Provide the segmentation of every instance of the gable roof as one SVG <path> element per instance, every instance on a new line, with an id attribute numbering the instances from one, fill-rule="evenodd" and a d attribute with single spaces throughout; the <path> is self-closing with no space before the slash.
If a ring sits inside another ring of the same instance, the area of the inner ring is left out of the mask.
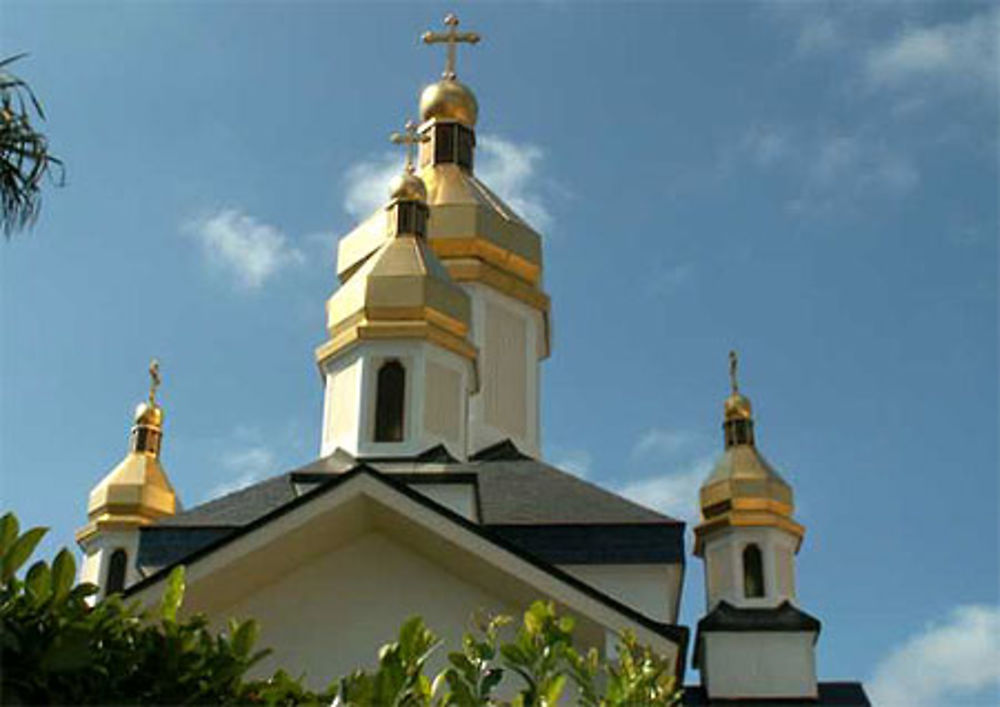
<path id="1" fill-rule="evenodd" d="M 677 675 L 682 678 L 689 632 L 686 627 L 660 622 L 652 619 L 584 582 L 490 533 L 484 528 L 436 502 L 405 484 L 362 463 L 350 471 L 340 475 L 331 475 L 329 479 L 304 494 L 201 548 L 186 557 L 176 560 L 125 590 L 125 596 L 135 596 L 165 580 L 174 567 L 181 564 L 190 566 L 225 549 L 241 539 L 306 505 L 348 486 L 353 479 L 366 478 L 446 520 L 451 526 L 486 542 L 520 562 L 543 573 L 570 591 L 594 601 L 627 621 L 669 641 L 677 647 Z M 520 572 L 517 576 L 527 582 L 524 573 Z"/>
<path id="2" fill-rule="evenodd" d="M 366 458 L 363 463 L 387 475 L 405 476 L 441 472 L 476 475 L 480 500 L 480 520 L 484 525 L 631 524 L 683 524 L 677 520 L 642 506 L 550 465 L 523 455 L 508 440 L 478 453 L 467 463 L 458 462 L 435 447 L 414 458 Z M 340 450 L 297 469 L 200 505 L 159 521 L 158 526 L 241 526 L 296 498 L 295 481 L 309 476 L 314 484 L 321 474 L 339 474 L 353 469 L 360 461 Z"/>
<path id="3" fill-rule="evenodd" d="M 297 469 L 212 500 L 141 529 L 137 563 L 144 572 L 153 572 L 186 556 L 288 504 L 313 487 L 346 473 L 363 463 L 400 482 L 418 488 L 421 483 L 461 482 L 474 484 L 479 521 L 492 534 L 548 562 L 559 564 L 623 564 L 668 563 L 684 564 L 684 524 L 521 453 L 509 440 L 480 451 L 468 462 L 458 462 L 440 445 L 411 458 L 389 457 L 359 460 L 340 450 Z"/>

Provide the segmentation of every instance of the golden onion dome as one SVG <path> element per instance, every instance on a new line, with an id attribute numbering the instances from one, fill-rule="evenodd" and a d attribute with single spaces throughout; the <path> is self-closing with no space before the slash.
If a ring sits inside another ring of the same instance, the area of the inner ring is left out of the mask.
<path id="1" fill-rule="evenodd" d="M 735 392 L 724 401 L 724 410 L 725 420 L 748 420 L 752 418 L 752 406 L 750 400 L 738 392 Z"/>
<path id="2" fill-rule="evenodd" d="M 444 79 L 426 87 L 422 93 L 420 100 L 420 111 L 422 120 L 436 119 L 460 122 L 470 127 L 474 127 L 478 117 L 478 102 L 471 89 L 455 79 Z"/>
<path id="3" fill-rule="evenodd" d="M 135 426 L 145 426 L 161 428 L 163 424 L 164 414 L 163 409 L 154 402 L 145 401 L 136 406 L 134 421 Z"/>
<path id="4" fill-rule="evenodd" d="M 390 200 L 427 202 L 427 189 L 422 179 L 411 172 L 407 171 L 395 176 L 390 183 L 389 192 Z"/>

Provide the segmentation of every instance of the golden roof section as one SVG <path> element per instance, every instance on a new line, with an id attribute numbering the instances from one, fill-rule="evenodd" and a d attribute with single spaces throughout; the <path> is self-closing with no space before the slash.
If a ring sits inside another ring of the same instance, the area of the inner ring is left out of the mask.
<path id="1" fill-rule="evenodd" d="M 151 523 L 160 518 L 175 514 L 177 506 L 176 495 L 159 460 L 164 412 L 154 398 L 161 382 L 158 363 L 154 358 L 149 367 L 151 382 L 148 400 L 137 406 L 130 438 L 130 450 L 122 461 L 93 488 L 88 499 L 88 524 L 77 532 L 77 540 L 81 542 L 103 530 L 132 528 Z"/>
<path id="2" fill-rule="evenodd" d="M 801 541 L 805 528 L 793 520 L 794 501 L 792 488 L 766 460 L 757 449 L 754 440 L 752 410 L 749 399 L 740 394 L 736 377 L 738 362 L 736 352 L 730 352 L 730 364 L 731 394 L 724 403 L 724 427 L 726 435 L 726 449 L 709 476 L 702 485 L 699 493 L 702 521 L 696 528 L 695 554 L 701 555 L 705 536 L 718 530 L 739 526 L 778 527 L 796 536 Z"/>
<path id="3" fill-rule="evenodd" d="M 454 164 L 440 164 L 425 166 L 419 173 L 426 186 L 430 217 L 428 225 L 428 244 L 455 282 L 481 282 L 541 312 L 545 321 L 545 334 L 540 358 L 548 357 L 550 337 L 549 317 L 550 301 L 542 289 L 542 254 L 541 237 L 506 204 L 471 173 Z M 385 210 L 381 208 L 338 243 L 338 278 L 347 283 L 385 243 L 389 237 L 385 224 Z"/>
<path id="4" fill-rule="evenodd" d="M 151 454 L 140 452 L 130 452 L 90 493 L 88 505 L 88 524 L 77 533 L 77 540 L 81 541 L 104 529 L 134 527 L 151 523 L 160 518 L 175 514 L 177 505 L 176 495 L 158 458 Z"/>
<path id="5" fill-rule="evenodd" d="M 475 359 L 475 349 L 466 339 L 471 317 L 468 295 L 452 281 L 446 269 L 434 255 L 424 239 L 411 235 L 401 235 L 386 240 L 350 277 L 327 302 L 327 326 L 331 339 L 317 350 L 317 360 L 321 361 L 359 339 L 372 338 L 422 338 L 432 340 L 470 359 Z"/>

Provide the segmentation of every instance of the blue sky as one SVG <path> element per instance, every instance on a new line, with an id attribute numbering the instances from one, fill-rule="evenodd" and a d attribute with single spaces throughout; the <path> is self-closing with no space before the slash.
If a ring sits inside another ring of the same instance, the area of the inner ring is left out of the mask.
<path id="1" fill-rule="evenodd" d="M 721 403 L 727 392 L 726 353 L 741 350 L 743 388 L 756 404 L 759 446 L 793 485 L 807 535 L 798 562 L 800 600 L 825 623 L 819 645 L 821 677 L 865 679 L 887 705 L 905 693 L 909 704 L 988 704 L 998 685 L 997 228 L 997 10 L 987 3 L 456 4 L 464 25 L 485 35 L 481 45 L 460 52 L 459 73 L 480 99 L 478 173 L 545 233 L 546 287 L 553 298 L 554 349 L 543 369 L 543 431 L 547 459 L 690 521 L 698 485 L 721 448 Z M 323 303 L 335 285 L 332 255 L 337 238 L 382 197 L 387 165 L 399 165 L 386 136 L 415 114 L 418 90 L 440 73 L 442 53 L 417 44 L 450 7 L 434 4 L 8 2 L 0 32 L 4 55 L 31 52 L 16 68 L 44 100 L 52 149 L 67 163 L 67 185 L 48 190 L 36 229 L 0 246 L 2 308 L 0 464 L 3 502 L 27 523 L 52 526 L 47 551 L 68 543 L 85 518 L 86 494 L 125 452 L 131 409 L 145 394 L 149 357 L 161 358 L 167 419 L 164 462 L 185 504 L 306 462 L 318 454 L 322 390 L 311 352 L 323 339 Z M 682 620 L 692 626 L 702 609 L 701 563 L 688 564 Z"/>

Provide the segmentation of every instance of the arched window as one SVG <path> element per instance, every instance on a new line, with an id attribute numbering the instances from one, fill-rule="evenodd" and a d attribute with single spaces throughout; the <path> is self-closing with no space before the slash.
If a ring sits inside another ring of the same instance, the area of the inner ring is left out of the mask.
<path id="1" fill-rule="evenodd" d="M 379 370 L 377 376 L 375 431 L 374 442 L 402 442 L 404 434 L 405 375 L 405 369 L 399 361 L 391 360 L 382 365 Z"/>
<path id="2" fill-rule="evenodd" d="M 127 552 L 123 549 L 119 548 L 112 553 L 109 564 L 109 568 L 107 576 L 106 593 L 108 595 L 122 592 L 125 586 L 125 582 L 127 565 Z"/>
<path id="3" fill-rule="evenodd" d="M 746 598 L 758 598 L 765 596 L 762 554 L 759 548 L 756 544 L 748 544 L 743 551 L 744 591 Z"/>

